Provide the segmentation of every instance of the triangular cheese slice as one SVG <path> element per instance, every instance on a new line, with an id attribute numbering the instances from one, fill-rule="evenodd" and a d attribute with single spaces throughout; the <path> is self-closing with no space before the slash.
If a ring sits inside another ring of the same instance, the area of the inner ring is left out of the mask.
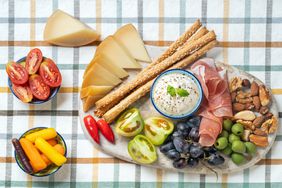
<path id="1" fill-rule="evenodd" d="M 88 72 L 85 76 L 85 77 L 82 84 L 82 89 L 89 86 L 93 85 L 104 86 L 115 86 L 121 83 L 121 80 L 117 77 L 104 68 L 100 65 L 98 64 L 94 64 L 93 66 Z"/>
<path id="2" fill-rule="evenodd" d="M 56 10 L 48 19 L 44 30 L 44 40 L 45 40 L 50 43 L 57 45 L 64 46 L 80 46 L 85 45 L 99 39 L 100 35 L 99 33 L 80 21 L 76 19 L 70 15 L 60 10 Z"/>
<path id="3" fill-rule="evenodd" d="M 152 61 L 151 60 L 144 45 L 143 41 L 140 36 L 138 32 L 135 27 L 131 24 L 127 24 L 118 29 L 114 35 L 113 34 L 114 37 L 117 41 L 122 46 L 129 52 L 132 57 L 138 60 L 150 63 Z"/>
<path id="4" fill-rule="evenodd" d="M 95 54 L 96 56 L 101 54 L 107 58 L 111 61 L 116 61 L 120 62 L 118 64 L 121 68 L 130 69 L 140 69 L 142 68 L 140 64 L 125 51 L 116 41 L 112 36 L 108 36 L 98 47 Z"/>
<path id="5" fill-rule="evenodd" d="M 96 63 L 98 63 L 99 64 L 112 73 L 116 76 L 120 78 L 124 78 L 128 76 L 128 74 L 125 70 L 118 66 L 118 63 L 112 62 L 106 57 L 101 54 L 99 55 L 94 57 L 90 63 L 87 67 L 84 73 L 84 77 L 85 76 L 91 67 Z"/>
<path id="6" fill-rule="evenodd" d="M 96 104 L 94 103 L 105 96 L 103 95 L 97 95 L 93 96 L 88 96 L 85 100 L 84 98 L 83 104 L 83 108 L 84 112 L 86 112 Z"/>
<path id="7" fill-rule="evenodd" d="M 104 95 L 110 92 L 113 87 L 114 86 L 99 86 L 91 85 L 93 86 L 89 86 L 85 88 L 81 89 L 80 94 L 81 99 L 85 98 L 89 96 Z"/>

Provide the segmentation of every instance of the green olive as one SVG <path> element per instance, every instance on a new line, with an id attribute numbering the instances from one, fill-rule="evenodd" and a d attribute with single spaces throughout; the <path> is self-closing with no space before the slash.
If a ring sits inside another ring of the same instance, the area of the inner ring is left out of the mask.
<path id="1" fill-rule="evenodd" d="M 230 134 L 228 138 L 229 142 L 232 143 L 236 140 L 240 140 L 240 137 L 233 134 Z"/>
<path id="2" fill-rule="evenodd" d="M 228 138 L 229 134 L 228 131 L 224 130 L 223 129 L 220 135 L 218 136 L 223 137 L 224 137 Z"/>
<path id="3" fill-rule="evenodd" d="M 225 119 L 227 120 L 224 120 L 223 124 L 223 128 L 229 132 L 231 131 L 231 128 L 233 124 L 231 120 L 229 119 Z"/>
<path id="4" fill-rule="evenodd" d="M 224 149 L 228 144 L 228 141 L 226 137 L 221 137 L 217 139 L 214 145 L 215 145 L 216 148 L 220 150 Z"/>
<path id="5" fill-rule="evenodd" d="M 232 129 L 232 133 L 238 136 L 241 136 L 243 134 L 244 130 L 243 124 L 242 126 L 240 123 L 237 123 L 233 125 L 231 131 Z"/>
<path id="6" fill-rule="evenodd" d="M 232 151 L 233 153 L 231 146 L 232 148 L 231 144 L 227 144 L 229 145 L 224 149 L 223 148 L 222 153 L 228 156 L 231 155 Z"/>
<path id="7" fill-rule="evenodd" d="M 247 153 L 251 155 L 257 154 L 256 153 L 257 150 L 256 145 L 251 142 L 245 142 L 244 145 L 245 143 Z"/>
<path id="8" fill-rule="evenodd" d="M 241 141 L 239 140 L 235 140 L 234 142 L 233 140 L 232 147 L 232 151 L 239 153 L 245 153 L 246 152 L 246 148 L 245 144 Z"/>
<path id="9" fill-rule="evenodd" d="M 233 162 L 238 165 L 239 165 L 245 162 L 246 159 L 245 158 L 242 154 L 236 153 L 232 153 L 231 157 Z"/>

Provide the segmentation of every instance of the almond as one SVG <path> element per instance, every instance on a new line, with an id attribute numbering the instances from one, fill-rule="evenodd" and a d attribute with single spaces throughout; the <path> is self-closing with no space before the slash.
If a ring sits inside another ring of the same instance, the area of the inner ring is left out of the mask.
<path id="1" fill-rule="evenodd" d="M 243 99 L 251 97 L 250 93 L 241 91 L 238 91 L 237 94 L 237 98 Z"/>
<path id="2" fill-rule="evenodd" d="M 245 105 L 240 103 L 233 103 L 233 111 L 237 112 L 245 110 Z"/>
<path id="3" fill-rule="evenodd" d="M 267 136 L 267 133 L 262 130 L 258 128 L 256 130 L 255 128 L 254 134 L 260 136 Z"/>
<path id="4" fill-rule="evenodd" d="M 273 116 L 274 115 L 270 112 L 269 111 L 266 115 L 265 113 L 265 117 L 266 121 L 267 119 L 271 119 Z"/>
<path id="5" fill-rule="evenodd" d="M 260 147 L 267 147 L 269 143 L 268 142 L 268 137 L 264 136 L 260 136 L 253 134 L 252 133 L 249 137 L 251 142 L 252 142 L 256 145 Z"/>
<path id="6" fill-rule="evenodd" d="M 265 118 L 264 116 L 260 116 L 256 117 L 256 118 L 253 122 L 254 126 L 258 128 L 259 126 L 260 128 L 263 122 L 264 122 Z"/>
<path id="7" fill-rule="evenodd" d="M 258 96 L 254 96 L 253 99 L 253 103 L 255 107 L 255 110 L 258 111 L 259 111 L 260 107 L 261 107 L 261 103 L 259 97 Z"/>
<path id="8" fill-rule="evenodd" d="M 248 103 L 252 103 L 252 99 L 253 101 L 252 97 L 244 98 L 239 98 L 237 95 L 236 97 L 236 101 L 239 103 L 244 104 Z"/>
<path id="9" fill-rule="evenodd" d="M 255 113 L 249 110 L 243 110 L 245 111 L 241 111 L 237 113 L 234 115 L 234 119 L 241 120 L 253 121 L 256 117 L 256 115 L 254 114 Z"/>
<path id="10" fill-rule="evenodd" d="M 268 106 L 270 103 L 270 94 L 264 85 L 260 85 L 259 88 L 259 95 L 260 101 L 262 106 Z"/>
<path id="11" fill-rule="evenodd" d="M 243 79 L 242 84 L 244 87 L 249 88 L 250 88 L 251 83 L 250 82 L 248 79 Z"/>
<path id="12" fill-rule="evenodd" d="M 246 103 L 245 108 L 247 109 L 245 110 L 249 110 L 253 111 L 255 107 L 254 104 L 250 103 Z"/>
<path id="13" fill-rule="evenodd" d="M 250 92 L 251 96 L 257 96 L 259 93 L 259 88 L 258 84 L 254 81 L 253 81 L 250 88 Z"/>
<path id="14" fill-rule="evenodd" d="M 265 106 L 262 106 L 259 111 L 262 115 L 264 115 L 268 113 L 269 112 L 269 108 Z"/>

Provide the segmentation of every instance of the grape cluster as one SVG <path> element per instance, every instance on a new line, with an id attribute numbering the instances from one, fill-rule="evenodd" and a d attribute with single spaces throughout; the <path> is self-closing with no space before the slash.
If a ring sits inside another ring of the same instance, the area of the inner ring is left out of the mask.
<path id="1" fill-rule="evenodd" d="M 165 156 L 173 161 L 173 167 L 180 169 L 187 167 L 193 167 L 197 166 L 200 160 L 204 160 L 208 162 L 208 164 L 213 165 L 219 165 L 224 163 L 224 158 L 218 154 L 216 148 L 212 147 L 214 146 L 208 147 L 203 147 L 198 143 L 199 139 L 199 127 L 201 119 L 198 115 L 190 118 L 183 122 L 178 122 L 174 131 L 172 135 L 170 135 L 162 146 L 160 146 L 160 150 Z"/>

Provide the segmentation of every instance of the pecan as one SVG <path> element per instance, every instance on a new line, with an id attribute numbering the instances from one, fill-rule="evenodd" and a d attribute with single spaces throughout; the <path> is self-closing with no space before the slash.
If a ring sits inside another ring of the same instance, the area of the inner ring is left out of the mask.
<path id="1" fill-rule="evenodd" d="M 256 145 L 260 147 L 264 147 L 268 146 L 269 142 L 268 144 L 268 137 L 264 136 L 254 135 L 256 134 L 251 134 L 249 137 L 251 142 L 252 142 Z"/>
<path id="2" fill-rule="evenodd" d="M 258 84 L 254 81 L 253 81 L 250 88 L 250 92 L 251 96 L 257 96 L 259 93 L 259 88 Z"/>
<path id="3" fill-rule="evenodd" d="M 251 97 L 250 93 L 248 92 L 244 92 L 241 90 L 237 92 L 237 98 L 239 99 L 243 99 Z"/>
<path id="4" fill-rule="evenodd" d="M 256 117 L 256 115 L 254 114 L 255 113 L 249 110 L 243 110 L 245 111 L 241 111 L 237 113 L 234 115 L 234 119 L 241 120 L 253 121 Z"/>
<path id="5" fill-rule="evenodd" d="M 262 106 L 259 111 L 260 113 L 264 115 L 268 113 L 269 112 L 269 108 L 265 106 Z"/>
<path id="6" fill-rule="evenodd" d="M 245 104 L 248 103 L 252 103 L 252 99 L 253 101 L 252 97 L 244 98 L 243 99 L 238 97 L 237 95 L 236 97 L 236 101 L 239 103 Z"/>
<path id="7" fill-rule="evenodd" d="M 231 98 L 232 102 L 235 102 L 236 100 L 236 95 L 237 95 L 235 91 L 231 93 Z"/>
<path id="8" fill-rule="evenodd" d="M 245 110 L 245 105 L 240 103 L 233 103 L 233 111 L 237 112 Z"/>
<path id="9" fill-rule="evenodd" d="M 256 118 L 253 122 L 254 126 L 256 127 L 260 127 L 264 121 L 265 119 L 265 117 L 263 116 L 260 116 L 256 117 Z"/>
<path id="10" fill-rule="evenodd" d="M 253 133 L 256 135 L 261 136 L 267 136 L 267 133 L 264 131 L 258 128 L 257 127 Z"/>
<path id="11" fill-rule="evenodd" d="M 253 103 L 255 107 L 255 110 L 258 111 L 259 111 L 260 107 L 261 107 L 261 103 L 259 97 L 258 96 L 254 96 L 253 99 Z"/>
<path id="12" fill-rule="evenodd" d="M 242 79 L 238 77 L 234 77 L 234 79 L 233 77 L 230 83 L 229 86 L 231 92 L 236 91 L 242 88 Z"/>
<path id="13" fill-rule="evenodd" d="M 251 83 L 250 82 L 248 79 L 243 79 L 242 84 L 244 87 L 249 88 L 250 88 Z"/>
<path id="14" fill-rule="evenodd" d="M 253 111 L 255 107 L 254 104 L 250 103 L 246 103 L 245 108 L 247 109 L 245 110 L 249 110 Z"/>
<path id="15" fill-rule="evenodd" d="M 269 92 L 264 85 L 260 85 L 259 88 L 259 96 L 261 103 L 262 106 L 266 106 L 270 104 L 270 94 Z"/>
<path id="16" fill-rule="evenodd" d="M 246 130 L 253 130 L 251 131 L 255 130 L 255 126 L 253 125 L 252 121 L 241 120 L 237 120 L 236 122 L 242 124 Z"/>

